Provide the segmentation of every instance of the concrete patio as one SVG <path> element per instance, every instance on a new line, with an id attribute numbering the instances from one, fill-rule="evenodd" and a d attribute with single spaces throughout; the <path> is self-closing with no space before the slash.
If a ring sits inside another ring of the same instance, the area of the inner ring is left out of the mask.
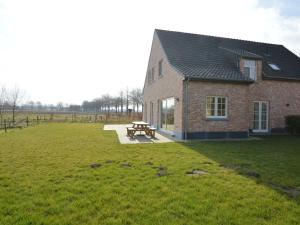
<path id="1" fill-rule="evenodd" d="M 175 141 L 171 139 L 162 135 L 157 132 L 156 131 L 155 138 L 152 138 L 148 136 L 143 135 L 139 135 L 139 133 L 137 133 L 133 139 L 128 136 L 127 137 L 127 132 L 126 127 L 131 126 L 130 124 L 114 124 L 112 125 L 104 125 L 104 130 L 112 130 L 116 131 L 117 134 L 120 142 L 122 144 L 136 144 L 155 143 L 164 143 L 173 142 Z M 144 134 L 144 132 L 141 133 Z"/>

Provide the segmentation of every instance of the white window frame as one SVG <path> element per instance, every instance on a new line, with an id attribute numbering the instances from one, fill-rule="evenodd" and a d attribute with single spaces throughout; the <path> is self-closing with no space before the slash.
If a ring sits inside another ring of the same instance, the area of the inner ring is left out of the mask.
<path id="1" fill-rule="evenodd" d="M 205 104 L 206 108 L 206 118 L 217 119 L 227 119 L 228 117 L 228 97 L 222 96 L 206 96 L 206 100 Z M 218 111 L 218 99 L 221 98 L 225 98 L 225 116 L 221 116 L 217 115 Z M 209 98 L 213 98 L 215 99 L 214 110 L 215 115 L 211 116 L 209 116 L 207 115 L 209 108 L 208 110 L 207 103 L 207 99 Z"/>
<path id="2" fill-rule="evenodd" d="M 255 80 L 256 80 L 257 76 L 257 64 L 256 60 L 244 60 L 244 68 L 248 68 L 250 69 L 250 73 L 249 75 L 250 79 Z"/>
<path id="3" fill-rule="evenodd" d="M 258 133 L 263 132 L 268 132 L 269 128 L 269 102 L 265 101 L 255 101 L 253 102 L 253 106 L 254 108 L 254 104 L 257 103 L 259 104 L 258 112 L 259 114 L 258 123 L 259 121 L 259 127 L 256 129 L 254 129 L 254 126 L 252 130 L 253 133 L 258 132 Z M 261 126 L 262 120 L 261 116 L 262 118 L 262 104 L 266 104 L 266 129 L 262 129 Z M 254 114 L 253 117 L 252 123 L 254 123 Z M 255 113 L 253 110 L 253 114 Z"/>

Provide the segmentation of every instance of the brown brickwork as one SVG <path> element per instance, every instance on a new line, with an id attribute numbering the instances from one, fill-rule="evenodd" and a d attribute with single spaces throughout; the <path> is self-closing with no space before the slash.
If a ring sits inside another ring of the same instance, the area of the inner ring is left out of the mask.
<path id="1" fill-rule="evenodd" d="M 157 128 L 160 124 L 160 118 L 161 108 L 160 104 L 161 100 L 172 97 L 179 99 L 175 103 L 175 111 L 174 115 L 175 119 L 175 131 L 180 132 L 182 131 L 182 98 L 183 88 L 182 83 L 183 77 L 170 65 L 162 48 L 156 34 L 154 34 L 150 57 L 147 71 L 152 69 L 154 66 L 154 81 L 149 86 L 147 76 L 145 80 L 143 97 L 144 107 L 143 119 L 145 121 L 150 122 L 150 102 L 153 102 L 153 125 Z M 162 76 L 159 77 L 158 72 L 158 64 L 161 59 L 163 60 L 162 65 Z"/>
<path id="2" fill-rule="evenodd" d="M 269 105 L 269 129 L 278 128 L 285 128 L 284 116 L 294 114 L 300 114 L 300 82 L 294 81 L 264 80 L 262 73 L 262 60 L 257 60 L 257 80 L 252 83 L 236 83 L 205 81 L 190 81 L 188 87 L 189 104 L 188 111 L 188 127 L 187 131 L 191 133 L 196 132 L 247 132 L 252 129 L 253 117 L 253 101 L 267 101 Z M 144 88 L 144 109 L 143 120 L 150 122 L 150 102 L 153 102 L 153 107 L 152 124 L 158 128 L 160 124 L 160 104 L 161 100 L 171 97 L 178 99 L 175 105 L 175 133 L 184 134 L 184 109 L 185 105 L 184 100 L 184 77 L 170 65 L 157 36 L 155 32 L 153 39 L 152 48 L 147 71 L 154 67 L 155 72 L 154 77 L 154 82 L 149 84 L 146 76 Z M 206 96 L 224 96 L 228 98 L 228 115 L 226 119 L 220 120 L 212 120 L 206 118 Z M 158 75 L 158 64 L 161 59 L 163 60 L 163 74 L 160 78 Z M 241 58 L 239 65 L 243 73 L 244 62 Z"/>

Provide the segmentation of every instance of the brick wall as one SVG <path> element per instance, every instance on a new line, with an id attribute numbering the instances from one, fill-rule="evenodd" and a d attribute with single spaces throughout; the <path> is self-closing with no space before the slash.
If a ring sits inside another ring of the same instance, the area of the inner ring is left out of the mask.
<path id="1" fill-rule="evenodd" d="M 160 104 L 161 100 L 172 97 L 178 98 L 178 101 L 175 101 L 175 121 L 174 128 L 176 133 L 181 133 L 182 129 L 182 106 L 183 90 L 182 81 L 183 77 L 169 64 L 165 54 L 155 32 L 153 40 L 147 71 L 154 67 L 155 69 L 154 78 L 154 82 L 149 85 L 147 76 L 145 80 L 143 100 L 144 102 L 144 109 L 147 108 L 147 110 L 144 110 L 143 117 L 144 121 L 150 122 L 150 102 L 153 102 L 153 125 L 158 127 L 160 123 Z M 161 77 L 159 77 L 158 72 L 158 63 L 162 58 L 163 72 Z"/>
<path id="2" fill-rule="evenodd" d="M 192 81 L 189 85 L 189 98 L 190 102 L 189 111 L 189 132 L 215 132 L 244 131 L 248 131 L 249 125 L 248 114 L 247 95 L 248 95 L 247 91 L 248 87 L 247 84 L 236 84 L 222 83 L 210 82 Z M 228 98 L 228 113 L 227 119 L 218 120 L 206 119 L 206 96 L 223 96 Z"/>
<path id="3" fill-rule="evenodd" d="M 300 82 L 294 81 L 265 80 L 262 79 L 262 62 L 258 60 L 258 72 L 257 81 L 249 86 L 249 121 L 252 121 L 253 109 L 253 101 L 267 101 L 269 104 L 269 128 L 284 128 L 285 124 L 284 117 L 287 115 L 296 114 L 300 115 Z M 252 128 L 252 122 L 248 125 Z"/>
<path id="4" fill-rule="evenodd" d="M 253 101 L 267 101 L 269 104 L 269 128 L 285 128 L 284 116 L 294 114 L 300 114 L 300 82 L 288 81 L 262 80 L 262 62 L 257 60 L 257 81 L 251 84 L 233 83 L 224 83 L 201 81 L 190 81 L 188 90 L 189 96 L 188 121 L 188 132 L 247 132 L 252 129 L 253 113 Z M 157 37 L 156 33 L 154 33 L 153 41 L 147 71 L 154 67 L 154 82 L 149 85 L 147 77 L 145 78 L 144 93 L 144 107 L 143 120 L 150 123 L 150 102 L 153 102 L 153 116 L 152 125 L 159 128 L 161 110 L 160 108 L 161 100 L 171 97 L 175 97 L 179 100 L 175 102 L 175 117 L 174 132 L 180 137 L 184 131 L 184 126 L 183 122 L 184 118 L 184 85 L 183 76 L 170 65 Z M 206 96 L 217 96 L 224 96 L 228 98 L 228 119 L 219 121 L 206 118 Z M 163 60 L 163 74 L 160 78 L 158 75 L 158 64 L 161 59 Z M 242 59 L 239 65 L 242 72 L 243 70 L 244 62 Z"/>

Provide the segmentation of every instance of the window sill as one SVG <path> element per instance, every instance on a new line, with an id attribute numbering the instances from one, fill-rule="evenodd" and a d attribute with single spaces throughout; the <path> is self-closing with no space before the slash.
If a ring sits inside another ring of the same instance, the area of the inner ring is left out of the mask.
<path id="1" fill-rule="evenodd" d="M 216 118 L 211 117 L 213 118 L 206 118 L 206 121 L 229 121 L 229 119 L 227 118 L 222 118 L 214 117 Z"/>

